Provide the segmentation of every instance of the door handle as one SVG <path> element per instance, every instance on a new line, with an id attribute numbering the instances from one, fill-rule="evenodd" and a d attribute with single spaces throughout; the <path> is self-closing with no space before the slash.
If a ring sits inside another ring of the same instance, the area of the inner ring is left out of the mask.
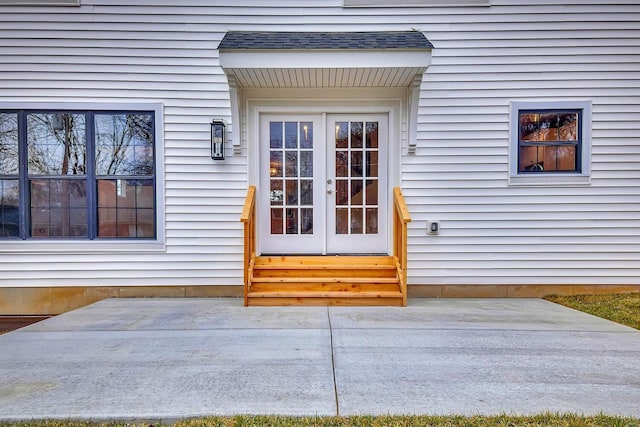
<path id="1" fill-rule="evenodd" d="M 329 194 L 333 194 L 333 189 L 328 189 L 327 192 Z"/>

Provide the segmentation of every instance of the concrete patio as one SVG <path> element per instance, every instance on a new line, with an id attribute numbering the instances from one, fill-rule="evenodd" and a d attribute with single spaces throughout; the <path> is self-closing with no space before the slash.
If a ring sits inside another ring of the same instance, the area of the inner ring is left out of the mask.
<path id="1" fill-rule="evenodd" d="M 0 336 L 0 420 L 47 418 L 138 419 L 170 421 L 181 417 L 236 414 L 342 415 L 361 414 L 527 414 L 545 411 L 575 412 L 585 414 L 605 413 L 640 417 L 640 331 L 537 299 L 411 299 L 407 308 L 379 307 L 353 308 L 331 307 L 243 307 L 240 299 L 110 299 Z"/>

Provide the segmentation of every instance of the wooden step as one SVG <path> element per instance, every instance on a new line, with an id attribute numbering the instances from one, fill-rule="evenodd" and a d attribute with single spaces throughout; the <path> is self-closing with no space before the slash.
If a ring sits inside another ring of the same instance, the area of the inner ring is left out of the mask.
<path id="1" fill-rule="evenodd" d="M 290 293 L 264 292 L 257 293 L 249 292 L 248 297 L 248 305 L 251 306 L 402 306 L 403 299 L 401 292 L 372 292 L 350 293 L 336 292 L 314 293 L 298 293 L 294 292 Z"/>
<path id="2" fill-rule="evenodd" d="M 328 278 L 337 277 L 360 278 L 395 278 L 397 270 L 392 258 L 380 256 L 368 257 L 349 257 L 345 256 L 315 257 L 293 256 L 289 257 L 258 257 L 253 267 L 253 278 L 274 278 L 293 277 Z"/>
<path id="3" fill-rule="evenodd" d="M 326 281 L 326 279 L 315 279 L 313 280 L 305 277 L 306 281 L 292 278 L 290 279 L 268 279 L 274 281 L 265 281 L 259 278 L 251 282 L 250 292 L 271 292 L 275 291 L 298 292 L 374 292 L 379 291 L 388 292 L 399 291 L 399 284 L 397 279 L 383 279 L 389 282 L 377 281 L 374 282 L 370 280 L 365 282 L 343 281 Z"/>
<path id="4" fill-rule="evenodd" d="M 247 297 L 248 305 L 269 305 L 273 306 L 284 305 L 355 305 L 362 306 L 373 305 L 402 306 L 403 301 L 394 258 L 387 256 L 262 256 L 256 258 L 252 271 L 251 283 Z"/>

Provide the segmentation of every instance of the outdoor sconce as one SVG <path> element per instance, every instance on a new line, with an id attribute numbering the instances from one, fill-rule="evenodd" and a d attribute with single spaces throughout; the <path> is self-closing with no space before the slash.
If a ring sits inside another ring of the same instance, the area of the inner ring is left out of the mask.
<path id="1" fill-rule="evenodd" d="M 226 137 L 225 128 L 225 123 L 221 120 L 213 120 L 211 123 L 211 158 L 214 160 L 225 160 L 224 151 L 225 141 Z"/>

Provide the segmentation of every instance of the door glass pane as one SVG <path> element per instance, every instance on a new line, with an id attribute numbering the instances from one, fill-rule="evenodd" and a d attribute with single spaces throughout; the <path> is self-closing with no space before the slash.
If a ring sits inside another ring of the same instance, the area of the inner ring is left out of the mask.
<path id="1" fill-rule="evenodd" d="M 297 165 L 298 154 L 296 151 L 292 152 L 287 150 L 286 154 L 285 169 L 287 177 L 298 177 L 298 163 Z"/>
<path id="2" fill-rule="evenodd" d="M 363 148 L 363 126 L 362 122 L 351 122 L 351 145 L 350 143 L 351 148 Z"/>
<path id="3" fill-rule="evenodd" d="M 307 208 L 303 208 L 305 209 L 301 209 L 301 234 L 313 234 L 313 209 Z"/>
<path id="4" fill-rule="evenodd" d="M 289 206 L 294 205 L 298 205 L 298 180 L 291 180 L 287 179 L 286 182 L 286 205 Z"/>
<path id="5" fill-rule="evenodd" d="M 378 180 L 366 180 L 366 188 L 365 192 L 366 196 L 366 205 L 370 206 L 378 204 Z"/>
<path id="6" fill-rule="evenodd" d="M 281 149 L 283 146 L 283 126 L 282 122 L 270 122 L 270 149 Z"/>
<path id="7" fill-rule="evenodd" d="M 378 122 L 366 122 L 366 148 L 378 148 Z"/>
<path id="8" fill-rule="evenodd" d="M 282 152 L 276 151 L 270 151 L 270 177 L 279 177 L 283 176 Z"/>
<path id="9" fill-rule="evenodd" d="M 300 147 L 303 149 L 313 149 L 313 122 L 300 122 Z"/>
<path id="10" fill-rule="evenodd" d="M 295 208 L 286 208 L 286 234 L 298 234 L 298 215 L 299 209 Z"/>
<path id="11" fill-rule="evenodd" d="M 271 208 L 271 220 L 270 222 L 271 234 L 278 235 L 283 234 L 283 209 Z"/>
<path id="12" fill-rule="evenodd" d="M 313 177 L 313 151 L 300 151 L 300 177 Z"/>
<path id="13" fill-rule="evenodd" d="M 378 177 L 378 151 L 367 151 L 366 156 L 366 177 Z"/>
<path id="14" fill-rule="evenodd" d="M 378 234 L 378 208 L 366 208 L 366 234 Z"/>
<path id="15" fill-rule="evenodd" d="M 272 179 L 270 183 L 270 201 L 272 206 L 278 205 L 282 205 L 284 200 L 283 181 L 279 179 Z"/>
<path id="16" fill-rule="evenodd" d="M 362 177 L 363 170 L 362 163 L 363 155 L 362 151 L 351 151 L 351 177 Z"/>
<path id="17" fill-rule="evenodd" d="M 285 122 L 285 148 L 290 149 L 294 149 L 298 148 L 298 122 Z"/>
<path id="18" fill-rule="evenodd" d="M 351 208 L 351 234 L 363 234 L 363 208 Z"/>
<path id="19" fill-rule="evenodd" d="M 379 161 L 378 122 L 336 122 L 336 148 L 341 144 L 345 146 L 336 151 L 336 206 L 345 207 L 350 209 L 336 208 L 336 230 L 338 234 L 378 234 L 378 211 L 379 191 L 378 187 Z M 348 145 L 339 138 L 342 133 L 348 134 Z M 363 129 L 366 129 L 366 144 L 363 140 Z M 343 131 L 344 126 L 348 126 L 348 131 Z"/>
<path id="20" fill-rule="evenodd" d="M 348 148 L 349 129 L 348 122 L 336 122 L 336 130 L 335 134 L 336 148 Z"/>
<path id="21" fill-rule="evenodd" d="M 359 180 L 351 180 L 351 205 L 362 205 L 364 200 L 363 193 L 363 181 L 358 179 Z"/>
<path id="22" fill-rule="evenodd" d="M 302 122 L 270 122 L 270 171 L 270 206 L 272 206 L 270 224 L 271 234 L 313 234 L 313 180 L 314 176 L 313 151 L 313 122 Z M 280 205 L 284 208 L 274 208 Z"/>
<path id="23" fill-rule="evenodd" d="M 349 210 L 346 208 L 336 208 L 336 234 L 349 234 Z"/>
<path id="24" fill-rule="evenodd" d="M 348 205 L 349 199 L 349 192 L 348 188 L 349 180 L 336 180 L 336 205 L 341 206 Z"/>
<path id="25" fill-rule="evenodd" d="M 336 151 L 336 166 L 335 177 L 349 177 L 349 169 L 348 162 L 349 156 L 347 151 Z"/>
<path id="26" fill-rule="evenodd" d="M 313 180 L 300 180 L 300 204 L 304 206 L 313 206 Z"/>

